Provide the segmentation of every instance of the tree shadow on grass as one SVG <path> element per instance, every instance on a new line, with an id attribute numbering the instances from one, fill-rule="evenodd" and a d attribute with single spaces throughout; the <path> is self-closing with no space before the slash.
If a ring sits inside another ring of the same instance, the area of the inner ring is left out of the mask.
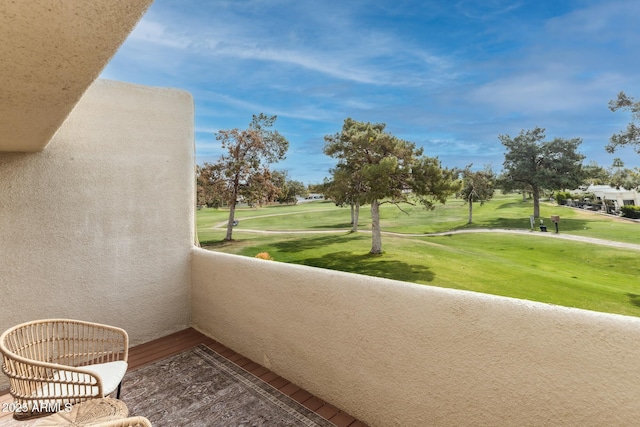
<path id="1" fill-rule="evenodd" d="M 202 247 L 206 249 L 221 248 L 222 248 L 233 245 L 235 241 L 230 241 L 215 239 L 208 240 L 204 239 L 200 239 L 199 242 L 201 246 Z"/>
<path id="2" fill-rule="evenodd" d="M 530 230 L 530 218 L 507 218 L 499 217 L 488 221 L 484 221 L 480 224 L 466 224 L 456 227 L 455 230 L 460 230 L 478 228 L 514 229 L 519 230 Z M 560 218 L 559 227 L 559 232 L 566 231 L 572 231 L 588 229 L 588 221 L 580 219 L 564 219 Z M 555 224 L 548 218 L 543 218 L 544 224 L 547 228 L 548 232 L 555 232 Z M 534 225 L 536 231 L 539 231 L 539 218 Z"/>
<path id="3" fill-rule="evenodd" d="M 313 229 L 351 229 L 353 224 L 349 223 L 341 223 L 339 224 L 325 225 L 309 226 L 306 228 Z"/>
<path id="4" fill-rule="evenodd" d="M 504 203 L 500 204 L 497 208 L 497 210 L 507 209 L 518 208 L 525 206 L 530 205 L 532 206 L 533 204 L 531 199 L 527 199 L 527 201 L 523 201 L 520 199 L 519 201 L 515 202 Z"/>
<path id="5" fill-rule="evenodd" d="M 522 218 L 504 218 L 500 217 L 489 221 L 483 221 L 480 223 L 464 224 L 454 228 L 454 230 L 459 230 L 479 228 L 487 228 L 510 229 L 517 229 L 530 230 L 530 223 L 529 218 L 524 219 Z"/>
<path id="6" fill-rule="evenodd" d="M 572 231 L 589 229 L 589 222 L 585 220 L 581 219 L 564 219 L 561 217 L 558 225 L 559 229 L 559 232 L 566 231 Z M 545 220 L 545 223 L 548 227 L 550 231 L 555 231 L 555 224 L 549 220 L 549 221 Z"/>
<path id="7" fill-rule="evenodd" d="M 377 277 L 409 282 L 430 282 L 434 280 L 435 275 L 429 268 L 422 265 L 417 265 L 395 260 L 388 260 L 384 259 L 384 255 L 360 254 L 356 254 L 346 251 L 342 251 L 324 255 L 324 256 L 303 260 L 299 263 L 310 266 L 354 273 Z"/>
<path id="8" fill-rule="evenodd" d="M 370 239 L 370 237 L 355 233 L 345 233 L 343 234 L 333 234 L 324 236 L 312 237 L 308 235 L 302 238 L 282 240 L 272 244 L 275 248 L 282 252 L 291 253 L 296 253 L 305 250 L 315 249 L 334 244 L 338 244 L 360 240 L 365 240 Z"/>
<path id="9" fill-rule="evenodd" d="M 318 237 L 311 237 L 308 234 L 301 238 L 289 238 L 284 235 L 280 241 L 270 244 L 272 246 L 283 252 L 294 253 L 306 250 L 322 247 L 328 245 L 345 242 L 351 240 L 360 240 L 367 239 L 367 236 L 361 235 L 354 233 L 346 232 L 348 233 L 326 235 Z M 220 239 L 200 240 L 201 246 L 207 249 L 220 249 L 233 246 L 253 245 L 257 242 L 251 238 L 245 238 L 235 239 L 231 241 L 221 240 Z"/>
<path id="10" fill-rule="evenodd" d="M 627 293 L 628 298 L 629 297 L 631 304 L 635 306 L 640 307 L 640 295 L 638 294 L 631 293 Z"/>
<path id="11" fill-rule="evenodd" d="M 295 263 L 316 267 L 404 281 L 411 282 L 429 282 L 433 280 L 435 275 L 427 266 L 417 265 L 391 259 L 386 259 L 385 255 L 375 255 L 367 253 L 356 253 L 348 251 L 339 251 L 325 254 L 321 256 L 315 256 L 300 259 Z M 330 245 L 358 242 L 363 241 L 363 252 L 367 250 L 371 237 L 358 233 L 345 234 L 287 240 L 280 241 L 272 245 L 279 251 L 285 253 L 294 253 L 321 248 Z"/>

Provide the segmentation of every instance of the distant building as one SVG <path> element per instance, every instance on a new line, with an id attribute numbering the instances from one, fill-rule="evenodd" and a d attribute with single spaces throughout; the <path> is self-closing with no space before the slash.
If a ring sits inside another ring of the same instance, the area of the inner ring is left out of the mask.
<path id="1" fill-rule="evenodd" d="M 607 185 L 590 185 L 585 191 L 589 193 L 593 193 L 597 200 L 599 200 L 606 204 L 609 201 L 614 203 L 617 211 L 621 206 L 632 205 L 640 206 L 640 194 L 634 190 L 627 190 L 623 188 L 617 189 Z"/>
<path id="2" fill-rule="evenodd" d="M 594 210 L 601 210 L 613 214 L 619 214 L 621 206 L 633 205 L 640 206 L 640 194 L 635 190 L 627 190 L 623 188 L 617 189 L 608 185 L 591 185 L 574 191 L 574 193 L 580 193 L 588 195 L 593 194 L 593 201 L 587 195 L 583 201 L 570 200 L 566 203 L 571 206 Z"/>
<path id="3" fill-rule="evenodd" d="M 309 193 L 305 198 L 299 197 L 297 199 L 297 203 L 302 203 L 314 201 L 324 200 L 324 195 L 320 193 Z"/>

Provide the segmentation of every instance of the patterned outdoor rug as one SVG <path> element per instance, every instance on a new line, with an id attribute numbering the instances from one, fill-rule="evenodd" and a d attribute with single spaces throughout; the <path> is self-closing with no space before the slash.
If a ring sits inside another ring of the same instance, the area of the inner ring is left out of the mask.
<path id="1" fill-rule="evenodd" d="M 127 405 L 131 416 L 141 415 L 147 417 L 155 427 L 170 426 L 244 426 L 311 426 L 330 427 L 334 425 L 282 393 L 203 345 L 196 348 L 165 359 L 126 374 L 123 382 L 121 398 Z"/>

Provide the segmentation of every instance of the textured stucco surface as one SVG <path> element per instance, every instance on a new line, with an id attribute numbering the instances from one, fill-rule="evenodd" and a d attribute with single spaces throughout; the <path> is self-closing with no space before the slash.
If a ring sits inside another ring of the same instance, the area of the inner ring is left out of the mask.
<path id="1" fill-rule="evenodd" d="M 87 88 L 96 78 L 149 6 L 153 0 L 102 0 L 80 1 L 24 0 L 2 0 L 0 6 L 0 80 L 2 87 L 0 98 L 0 151 L 38 151 L 46 145 Z"/>
<path id="2" fill-rule="evenodd" d="M 0 153 L 0 330 L 25 321 L 42 318 L 74 318 L 116 325 L 127 330 L 133 345 L 188 327 L 190 319 L 190 256 L 194 235 L 194 146 L 192 97 L 183 91 L 145 87 L 98 79 L 86 92 L 45 150 L 34 153 Z"/>
<path id="3" fill-rule="evenodd" d="M 373 426 L 576 426 L 637 425 L 640 415 L 640 319 L 610 315 L 455 290 L 449 290 L 205 251 L 196 247 L 192 260 L 192 324 L 198 329 Z"/>

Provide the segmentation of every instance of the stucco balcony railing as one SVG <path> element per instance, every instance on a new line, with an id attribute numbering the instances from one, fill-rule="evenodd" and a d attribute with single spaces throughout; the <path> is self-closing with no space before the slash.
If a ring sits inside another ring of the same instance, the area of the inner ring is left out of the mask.
<path id="1" fill-rule="evenodd" d="M 634 425 L 640 415 L 640 369 L 637 359 L 640 354 L 640 319 L 580 310 L 470 292 L 451 290 L 193 249 L 192 260 L 192 326 L 372 426 L 502 425 Z"/>
<path id="2" fill-rule="evenodd" d="M 495 296 L 439 288 L 207 251 L 194 247 L 191 257 L 191 326 L 242 355 L 299 386 L 338 409 L 371 426 L 494 425 L 633 425 L 640 415 L 639 392 L 640 319 L 567 308 Z"/>

